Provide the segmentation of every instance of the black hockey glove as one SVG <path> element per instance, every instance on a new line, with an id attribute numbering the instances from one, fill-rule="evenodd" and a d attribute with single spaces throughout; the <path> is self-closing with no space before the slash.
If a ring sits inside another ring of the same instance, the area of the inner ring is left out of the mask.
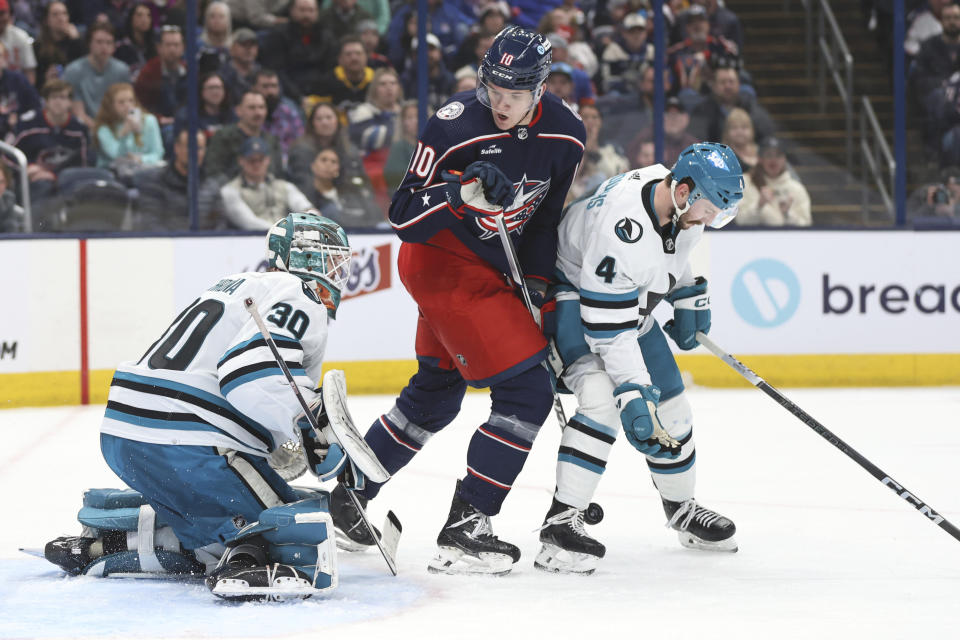
<path id="1" fill-rule="evenodd" d="M 513 184 L 499 167 L 487 161 L 477 161 L 472 163 L 461 173 L 445 171 L 441 174 L 446 183 L 446 194 L 449 205 L 458 215 L 469 215 L 477 217 L 491 216 L 500 213 L 513 194 Z"/>

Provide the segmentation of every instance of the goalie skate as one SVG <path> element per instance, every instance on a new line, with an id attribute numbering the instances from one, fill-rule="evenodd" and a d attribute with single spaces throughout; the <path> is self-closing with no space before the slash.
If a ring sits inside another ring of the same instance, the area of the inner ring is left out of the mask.
<path id="1" fill-rule="evenodd" d="M 584 512 L 554 499 L 552 505 L 545 518 L 544 524 L 540 529 L 540 541 L 544 544 L 534 562 L 536 568 L 550 572 L 588 575 L 594 572 L 599 561 L 605 554 L 605 548 L 603 544 L 589 536 L 584 529 Z"/>
<path id="2" fill-rule="evenodd" d="M 281 564 L 274 564 L 263 566 L 239 567 L 227 567 L 207 578 L 207 584 L 213 594 L 226 600 L 241 601 L 270 601 L 279 602 L 308 598 L 316 594 L 322 594 L 324 590 L 314 588 L 309 579 L 292 567 Z"/>
<path id="3" fill-rule="evenodd" d="M 664 525 L 677 531 L 679 540 L 683 547 L 701 550 L 725 552 L 736 552 L 739 548 L 733 536 L 737 529 L 731 520 L 699 504 L 694 499 L 678 502 L 663 499 L 663 506 L 669 521 Z"/>
<path id="4" fill-rule="evenodd" d="M 458 481 L 447 522 L 438 537 L 438 555 L 428 563 L 428 571 L 433 573 L 460 574 L 505 575 L 511 571 L 512 567 L 520 558 L 520 549 L 514 545 L 500 540 L 493 533 L 489 517 L 458 497 L 460 483 Z"/>

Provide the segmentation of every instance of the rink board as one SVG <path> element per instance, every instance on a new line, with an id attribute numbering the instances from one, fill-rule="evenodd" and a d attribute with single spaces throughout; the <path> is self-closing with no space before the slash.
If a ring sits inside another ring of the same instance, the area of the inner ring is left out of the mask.
<path id="1" fill-rule="evenodd" d="M 693 258 L 694 271 L 708 277 L 714 313 L 711 337 L 775 385 L 787 386 L 955 385 L 960 379 L 960 340 L 955 332 L 960 313 L 960 274 L 954 257 L 960 253 L 960 233 L 783 231 L 739 232 L 706 233 Z M 262 236 L 29 240 L 0 240 L 0 267 L 6 275 L 2 287 L 5 313 L 0 314 L 0 407 L 104 401 L 112 372 L 121 361 L 138 358 L 177 314 L 202 291 L 229 273 L 265 269 Z M 417 311 L 395 272 L 399 241 L 392 234 L 355 235 L 350 239 L 355 253 L 351 280 L 329 337 L 327 366 L 345 369 L 352 393 L 392 393 L 402 387 L 416 369 L 413 348 Z M 735 386 L 747 384 L 716 358 L 701 349 L 678 358 L 695 383 L 711 386 Z M 662 321 L 669 318 L 670 308 L 662 304 L 656 315 Z"/>

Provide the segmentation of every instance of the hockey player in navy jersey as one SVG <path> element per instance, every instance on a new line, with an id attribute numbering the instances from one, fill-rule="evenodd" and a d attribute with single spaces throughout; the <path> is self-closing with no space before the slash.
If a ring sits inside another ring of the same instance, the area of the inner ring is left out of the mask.
<path id="1" fill-rule="evenodd" d="M 697 347 L 696 331 L 710 331 L 710 310 L 706 279 L 692 275 L 688 257 L 703 233 L 704 225 L 719 228 L 732 219 L 743 192 L 742 168 L 729 146 L 700 142 L 684 149 L 671 171 L 659 164 L 609 178 L 590 195 L 568 206 L 560 226 L 556 278 L 558 283 L 552 291 L 556 301 L 555 343 L 563 363 L 561 382 L 577 396 L 578 410 L 565 427 L 558 455 L 556 491 L 539 536 L 543 546 L 534 563 L 539 568 L 561 572 L 592 574 L 606 548 L 584 531 L 584 513 L 597 487 L 618 432 L 622 429 L 629 443 L 645 455 L 655 487 L 659 490 L 669 526 L 678 531 L 680 541 L 685 547 L 721 551 L 737 551 L 734 522 L 694 501 L 696 459 L 690 408 L 678 368 L 664 337 L 664 330 L 683 351 Z M 650 313 L 663 298 L 673 306 L 673 319 L 661 327 Z"/>
<path id="2" fill-rule="evenodd" d="M 448 519 L 438 536 L 439 554 L 427 568 L 440 573 L 507 573 L 521 556 L 517 546 L 498 539 L 490 527 L 490 517 L 496 515 L 521 469 L 537 433 L 552 408 L 552 390 L 549 375 L 542 365 L 547 342 L 507 276 L 508 265 L 493 216 L 502 214 L 530 289 L 541 302 L 554 266 L 561 208 L 582 156 L 586 134 L 582 122 L 562 101 L 544 90 L 551 63 L 550 43 L 538 33 L 511 26 L 499 33 L 478 70 L 479 89 L 454 95 L 425 125 L 405 177 L 390 203 L 389 220 L 403 242 L 398 260 L 400 278 L 420 309 L 415 348 L 420 367 L 391 409 L 372 425 L 364 437 L 391 475 L 408 463 L 433 435 L 456 418 L 467 386 L 491 388 L 492 407 L 488 419 L 478 427 L 468 447 L 466 476 L 456 485 Z M 369 482 L 362 495 L 373 499 L 381 486 Z"/>
<path id="3" fill-rule="evenodd" d="M 207 584 L 216 595 L 230 599 L 274 599 L 307 596 L 337 586 L 332 511 L 349 498 L 340 484 L 330 497 L 326 492 L 298 493 L 273 469 L 284 458 L 325 479 L 336 475 L 348 461 L 343 453 L 351 447 L 337 441 L 327 426 L 318 435 L 303 418 L 301 406 L 245 303 L 248 298 L 259 311 L 304 400 L 310 403 L 321 426 L 343 418 L 343 390 L 335 372 L 327 372 L 322 393 L 316 390 L 327 340 L 328 318 L 334 318 L 349 271 L 351 253 L 345 232 L 331 220 L 309 213 L 292 213 L 274 224 L 267 234 L 268 271 L 230 274 L 199 295 L 137 360 L 120 364 L 114 376 L 101 429 L 101 448 L 107 464 L 133 491 L 93 489 L 87 492 L 79 518 L 85 529 L 81 537 L 63 537 L 46 544 L 45 556 L 72 574 L 207 574 Z M 284 443 L 301 442 L 307 456 L 284 456 Z"/>

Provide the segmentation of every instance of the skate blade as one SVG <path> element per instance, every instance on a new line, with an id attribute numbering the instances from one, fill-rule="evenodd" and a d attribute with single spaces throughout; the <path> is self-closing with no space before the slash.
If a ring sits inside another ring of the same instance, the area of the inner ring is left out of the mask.
<path id="1" fill-rule="evenodd" d="M 315 589 L 304 580 L 291 578 L 277 578 L 272 586 L 264 587 L 252 587 L 245 580 L 229 579 L 221 579 L 211 590 L 213 594 L 226 600 L 249 601 L 272 601 L 279 602 L 300 599 L 305 599 L 318 594 L 322 594 L 324 590 Z"/>
<path id="2" fill-rule="evenodd" d="M 599 557 L 588 554 L 569 551 L 552 544 L 544 543 L 534 562 L 535 568 L 549 572 L 566 574 L 585 575 L 593 574 L 599 561 Z"/>
<path id="3" fill-rule="evenodd" d="M 734 537 L 719 541 L 706 541 L 688 532 L 678 531 L 678 537 L 681 545 L 688 548 L 705 551 L 734 553 L 738 551 L 738 545 Z"/>
<path id="4" fill-rule="evenodd" d="M 496 553 L 482 552 L 476 556 L 468 554 L 459 548 L 440 546 L 436 557 L 430 561 L 427 568 L 429 572 L 438 574 L 459 575 L 484 575 L 503 576 L 509 574 L 512 569 L 513 560 L 509 555 Z"/>
<path id="5" fill-rule="evenodd" d="M 43 549 L 35 548 L 24 548 L 22 547 L 18 550 L 23 553 L 37 558 L 46 559 Z"/>

